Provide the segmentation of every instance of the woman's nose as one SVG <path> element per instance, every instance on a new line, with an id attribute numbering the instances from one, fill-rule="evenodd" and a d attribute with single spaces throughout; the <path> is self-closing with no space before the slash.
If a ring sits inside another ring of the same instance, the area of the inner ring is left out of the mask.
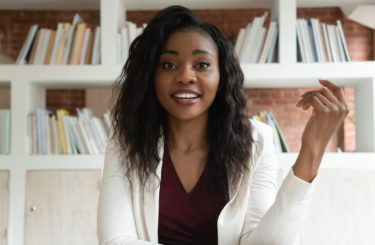
<path id="1" fill-rule="evenodd" d="M 197 80 L 195 72 L 190 66 L 184 66 L 182 67 L 181 67 L 176 77 L 176 82 L 181 83 L 187 84 L 190 83 L 195 83 Z"/>

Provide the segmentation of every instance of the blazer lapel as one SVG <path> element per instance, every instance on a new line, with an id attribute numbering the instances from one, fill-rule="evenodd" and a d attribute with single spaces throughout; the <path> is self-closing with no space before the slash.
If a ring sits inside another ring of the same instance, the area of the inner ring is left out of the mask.
<path id="1" fill-rule="evenodd" d="M 159 206 L 159 197 L 160 189 L 161 171 L 163 162 L 164 146 L 164 141 L 161 139 L 159 139 L 158 146 L 159 157 L 160 161 L 156 169 L 156 176 L 150 176 L 150 177 L 146 184 L 144 192 L 144 218 L 146 226 L 147 232 L 149 236 L 150 241 L 158 243 L 158 228 Z"/>

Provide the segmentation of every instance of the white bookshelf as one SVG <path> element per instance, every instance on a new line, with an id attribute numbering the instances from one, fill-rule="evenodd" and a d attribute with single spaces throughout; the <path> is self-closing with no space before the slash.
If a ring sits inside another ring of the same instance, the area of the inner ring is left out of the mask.
<path id="1" fill-rule="evenodd" d="M 87 88 L 104 87 L 109 88 L 121 72 L 122 66 L 116 65 L 116 33 L 124 25 L 126 10 L 145 9 L 161 9 L 172 4 L 177 4 L 174 1 L 100 0 L 101 34 L 101 65 L 70 66 L 0 65 L 0 87 L 10 87 L 11 93 L 11 106 L 12 120 L 11 137 L 11 154 L 7 156 L 0 155 L 0 170 L 10 170 L 9 194 L 9 214 L 7 239 L 9 244 L 19 245 L 24 244 L 26 172 L 30 170 L 102 170 L 104 156 L 85 155 L 73 156 L 32 156 L 28 154 L 29 149 L 27 138 L 27 115 L 39 108 L 45 108 L 45 93 L 48 88 Z M 245 87 L 278 87 L 276 88 L 319 86 L 318 78 L 329 79 L 338 84 L 355 87 L 356 135 L 357 153 L 328 153 L 324 155 L 322 168 L 333 168 L 375 169 L 375 92 L 374 84 L 375 74 L 375 62 L 329 63 L 297 63 L 295 22 L 297 6 L 327 6 L 328 1 L 331 7 L 340 4 L 338 0 L 322 1 L 317 5 L 317 1 L 280 0 L 258 1 L 253 0 L 243 1 L 239 0 L 229 1 L 181 1 L 177 3 L 194 9 L 221 8 L 242 8 L 265 7 L 271 8 L 272 18 L 279 23 L 279 62 L 272 64 L 241 64 L 245 77 Z M 280 169 L 286 169 L 292 165 L 297 157 L 298 153 L 283 153 L 278 155 Z M 346 0 L 347 4 L 356 4 L 356 0 Z"/>

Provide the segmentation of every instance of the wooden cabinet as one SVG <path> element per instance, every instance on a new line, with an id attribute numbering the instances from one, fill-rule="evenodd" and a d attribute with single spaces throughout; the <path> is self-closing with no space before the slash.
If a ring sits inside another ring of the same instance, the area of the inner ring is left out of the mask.
<path id="1" fill-rule="evenodd" d="M 9 180 L 9 171 L 0 171 L 0 244 L 7 244 L 7 236 L 8 216 L 8 212 L 9 194 L 9 190 L 8 186 Z"/>
<path id="2" fill-rule="evenodd" d="M 25 244 L 30 245 L 56 245 L 60 244 L 89 245 L 98 244 L 96 228 L 97 206 L 99 194 L 99 185 L 100 171 L 96 170 L 92 171 L 28 171 L 26 175 L 26 214 L 25 237 Z"/>

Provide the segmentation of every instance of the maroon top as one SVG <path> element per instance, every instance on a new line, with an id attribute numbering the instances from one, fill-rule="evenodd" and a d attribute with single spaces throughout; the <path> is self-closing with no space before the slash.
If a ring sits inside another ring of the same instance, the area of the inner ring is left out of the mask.
<path id="1" fill-rule="evenodd" d="M 226 205 L 225 193 L 218 188 L 214 189 L 208 187 L 210 179 L 206 169 L 203 172 L 198 181 L 190 193 L 186 192 L 176 172 L 167 148 L 166 148 L 163 158 L 163 162 L 161 178 L 159 209 L 159 224 L 158 231 L 159 243 L 169 245 L 194 244 L 196 245 L 203 244 L 207 245 L 212 244 L 217 244 L 217 220 L 222 208 Z"/>

